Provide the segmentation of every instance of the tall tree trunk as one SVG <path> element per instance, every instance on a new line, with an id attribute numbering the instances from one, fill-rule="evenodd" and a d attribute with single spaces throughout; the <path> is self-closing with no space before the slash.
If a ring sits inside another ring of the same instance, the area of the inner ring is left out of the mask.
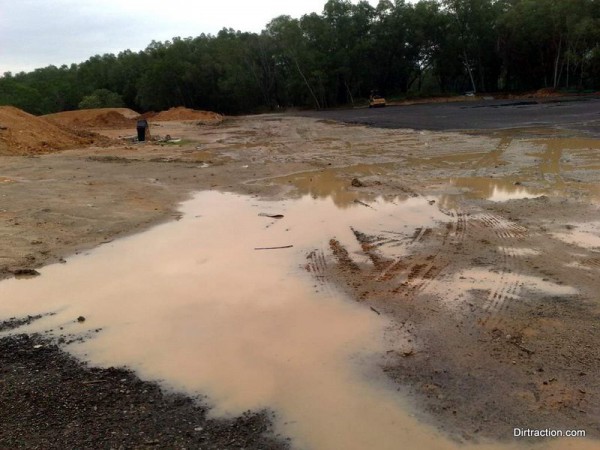
<path id="1" fill-rule="evenodd" d="M 465 52 L 464 50 L 463 55 L 464 59 L 464 63 L 466 67 L 472 84 L 473 92 L 474 93 L 476 93 L 476 85 L 473 76 L 471 68 L 467 58 L 466 50 Z"/>
<path id="2" fill-rule="evenodd" d="M 349 99 L 352 105 L 354 106 L 354 102 L 352 94 L 348 84 L 347 81 L 344 81 L 344 82 L 347 92 Z"/>
<path id="3" fill-rule="evenodd" d="M 300 67 L 298 62 L 296 58 L 293 57 L 294 62 L 299 73 L 303 79 L 315 103 L 317 109 L 321 109 L 321 107 L 319 101 L 316 96 L 308 81 Z"/>
<path id="4" fill-rule="evenodd" d="M 559 77 L 559 69 L 558 71 L 559 66 L 560 58 L 562 47 L 562 36 L 559 41 L 559 44 L 556 56 L 554 67 L 554 81 L 553 86 L 555 89 L 558 87 Z"/>
<path id="5" fill-rule="evenodd" d="M 570 62 L 570 50 L 567 54 L 567 63 L 566 80 L 566 84 L 567 90 L 569 87 L 569 80 Z"/>

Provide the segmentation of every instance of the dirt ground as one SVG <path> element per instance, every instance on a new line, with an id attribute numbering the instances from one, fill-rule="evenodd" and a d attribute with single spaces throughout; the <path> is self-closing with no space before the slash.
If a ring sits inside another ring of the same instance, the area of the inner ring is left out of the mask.
<path id="1" fill-rule="evenodd" d="M 422 226 L 409 241 L 384 231 L 375 235 L 353 230 L 362 250 L 361 257 L 352 254 L 331 236 L 322 236 L 331 243 L 329 251 L 308 253 L 307 270 L 331 284 L 341 286 L 357 301 L 393 319 L 389 334 L 408 333 L 414 346 L 388 352 L 382 368 L 414 402 L 416 414 L 458 440 L 469 441 L 485 438 L 509 441 L 514 427 L 584 429 L 590 438 L 600 438 L 600 364 L 599 325 L 600 217 L 600 140 L 571 131 L 533 128 L 471 133 L 380 129 L 313 118 L 269 115 L 226 119 L 213 125 L 191 121 L 150 122 L 153 137 L 170 136 L 178 142 L 131 143 L 135 129 L 94 129 L 112 141 L 111 145 L 90 146 L 46 154 L 0 157 L 0 275 L 4 278 L 32 273 L 37 268 L 159 223 L 177 218 L 176 204 L 198 190 L 219 190 L 279 199 L 307 194 L 345 199 L 367 205 L 370 198 L 426 197 L 451 219 L 442 227 Z M 3 401 L 35 402 L 36 392 L 8 400 L 15 379 L 6 375 L 6 364 L 23 365 L 26 358 L 3 363 L 0 382 Z M 0 433 L 0 448 L 16 445 L 23 436 L 11 425 Z M 2 424 L 16 424 L 26 418 L 18 408 L 0 412 Z M 392 259 L 385 250 L 395 246 L 405 248 L 408 256 Z M 249 416 L 260 430 L 268 430 L 267 416 Z M 22 340 L 40 338 L 4 338 L 2 345 L 10 350 Z M 45 361 L 55 370 L 67 363 L 58 355 Z M 142 447 L 156 440 L 150 435 L 131 444 Z M 43 448 L 45 442 L 41 436 L 34 444 L 20 446 Z M 496 201 L 497 192 L 512 196 L 512 200 Z M 245 448 L 270 448 L 259 440 Z M 222 441 L 215 441 L 214 448 L 232 448 Z"/>

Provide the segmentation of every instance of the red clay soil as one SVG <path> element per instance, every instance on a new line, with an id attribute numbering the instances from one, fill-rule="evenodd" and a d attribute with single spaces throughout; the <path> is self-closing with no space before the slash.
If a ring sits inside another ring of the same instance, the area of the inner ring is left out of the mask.
<path id="1" fill-rule="evenodd" d="M 127 128 L 134 127 L 136 119 L 139 117 L 139 113 L 127 108 L 99 108 L 97 109 L 87 109 L 61 112 L 44 116 L 43 117 L 57 124 L 73 128 Z"/>
<path id="2" fill-rule="evenodd" d="M 157 114 L 150 117 L 152 121 L 171 121 L 175 120 L 180 121 L 184 120 L 196 121 L 206 123 L 218 123 L 223 120 L 223 116 L 215 112 L 207 111 L 195 110 L 183 107 L 176 107 L 168 110 L 160 112 Z"/>
<path id="3" fill-rule="evenodd" d="M 71 130 L 51 122 L 43 118 L 32 115 L 12 106 L 0 106 L 0 155 L 23 155 L 47 153 L 91 144 L 100 138 L 92 134 Z"/>

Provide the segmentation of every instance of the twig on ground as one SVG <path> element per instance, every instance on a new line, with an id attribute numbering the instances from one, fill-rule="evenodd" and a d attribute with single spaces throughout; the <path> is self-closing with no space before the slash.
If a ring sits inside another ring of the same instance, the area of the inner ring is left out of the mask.
<path id="1" fill-rule="evenodd" d="M 291 248 L 294 246 L 292 245 L 289 245 L 285 246 L 267 247 L 259 247 L 253 249 L 255 250 L 267 250 L 284 249 Z"/>

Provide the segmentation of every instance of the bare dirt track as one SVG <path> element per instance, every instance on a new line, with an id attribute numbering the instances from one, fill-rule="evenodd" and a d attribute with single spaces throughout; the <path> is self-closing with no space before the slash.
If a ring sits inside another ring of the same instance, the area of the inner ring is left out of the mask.
<path id="1" fill-rule="evenodd" d="M 365 307 L 392 320 L 387 332 L 393 348 L 382 359 L 381 368 L 412 401 L 415 414 L 460 442 L 492 439 L 511 443 L 514 427 L 584 429 L 589 438 L 600 438 L 600 350 L 598 333 L 600 250 L 600 145 L 590 120 L 584 133 L 568 119 L 570 126 L 544 123 L 544 128 L 523 128 L 466 134 L 457 132 L 414 131 L 346 124 L 318 118 L 269 115 L 233 118 L 211 125 L 196 120 L 151 122 L 152 136 L 178 138 L 177 142 L 130 144 L 134 129 L 94 129 L 113 143 L 42 154 L 0 157 L 0 268 L 4 278 L 29 271 L 159 223 L 179 218 L 176 205 L 194 191 L 217 190 L 277 200 L 303 197 L 330 198 L 340 208 L 371 208 L 374 201 L 397 202 L 419 198 L 447 219 L 432 224 L 425 215 L 421 225 L 394 229 L 352 229 L 355 244 L 350 247 L 336 236 L 323 235 L 325 246 L 306 253 L 303 263 L 318 285 L 339 287 Z M 19 423 L 19 409 L 1 412 L 0 423 Z M 0 445 L 13 444 L 11 430 L 0 436 Z M 269 429 L 262 415 L 252 426 L 260 431 Z M 1 376 L 4 395 L 9 394 L 8 376 Z M 384 119 L 392 108 L 375 112 Z M 161 444 L 181 445 L 178 440 L 164 440 Z M 393 340 L 400 334 L 409 336 L 409 341 Z M 222 440 L 214 448 L 230 448 Z M 338 118 L 335 112 L 322 117 Z"/>

